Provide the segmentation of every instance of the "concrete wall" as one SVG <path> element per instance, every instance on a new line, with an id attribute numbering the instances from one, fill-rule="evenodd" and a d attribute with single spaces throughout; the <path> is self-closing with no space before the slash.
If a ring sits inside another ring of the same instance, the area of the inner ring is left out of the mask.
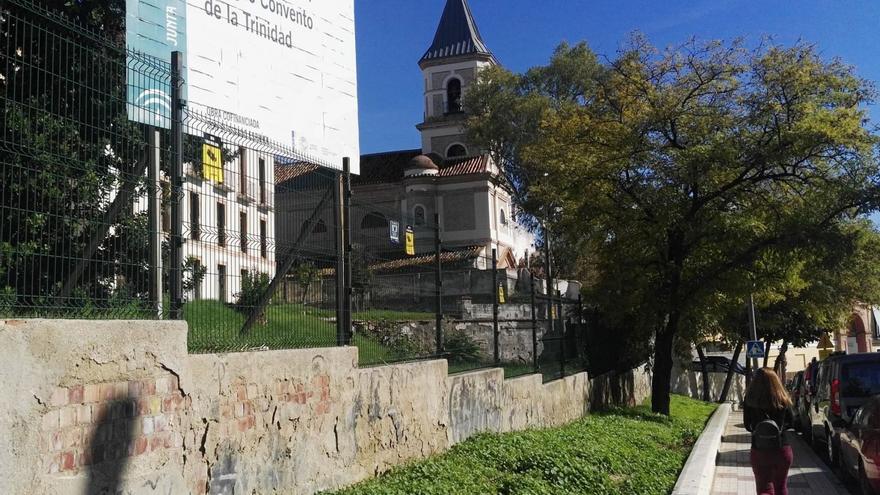
<path id="1" fill-rule="evenodd" d="M 398 464 L 438 453 L 476 433 L 507 431 L 564 424 L 587 413 L 590 385 L 585 372 L 544 384 L 536 374 L 505 381 L 500 368 L 448 376 L 446 360 L 432 361 L 359 369 L 356 347 L 205 355 L 186 354 L 186 325 L 181 322 L 124 322 L 20 320 L 0 322 L 0 378 L 6 387 L 0 403 L 0 439 L 7 448 L 0 450 L 0 493 L 59 494 L 97 493 L 110 488 L 115 493 L 308 493 L 340 487 L 385 471 Z"/>
<path id="2" fill-rule="evenodd" d="M 702 399 L 702 373 L 693 371 L 685 371 L 678 367 L 673 370 L 671 389 L 673 393 L 688 396 L 697 399 Z M 745 377 L 742 375 L 735 374 L 732 380 L 728 396 L 728 401 L 732 401 L 741 402 L 744 396 L 745 386 Z M 710 394 L 711 401 L 717 400 L 720 396 L 726 377 L 726 373 L 710 372 L 709 374 Z"/>
<path id="3" fill-rule="evenodd" d="M 643 365 L 624 373 L 612 372 L 601 375 L 591 379 L 589 400 L 591 409 L 596 410 L 611 406 L 630 407 L 640 404 L 650 396 L 652 375 L 647 366 Z"/>

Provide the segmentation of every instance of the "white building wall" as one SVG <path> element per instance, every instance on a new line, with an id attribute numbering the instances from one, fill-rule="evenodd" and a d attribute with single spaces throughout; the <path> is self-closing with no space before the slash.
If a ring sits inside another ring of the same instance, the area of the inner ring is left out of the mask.
<path id="1" fill-rule="evenodd" d="M 183 295 L 186 300 L 209 299 L 233 302 L 237 293 L 241 290 L 241 270 L 265 273 L 271 278 L 275 275 L 276 259 L 274 195 L 274 160 L 272 155 L 251 150 L 242 150 L 245 158 L 245 181 L 241 181 L 241 155 L 225 165 L 222 184 L 200 178 L 194 172 L 191 164 L 185 164 L 182 205 L 184 243 L 182 248 L 184 261 L 190 257 L 195 257 L 206 270 L 198 295 L 192 291 Z M 193 239 L 191 220 L 193 193 L 196 193 L 199 206 L 199 239 Z M 218 226 L 217 203 L 225 205 L 225 245 L 221 247 Z M 247 221 L 246 253 L 241 248 L 243 239 L 240 230 L 240 212 L 246 213 Z M 259 174 L 260 159 L 262 157 L 265 169 L 263 198 L 260 198 Z M 265 258 L 261 252 L 260 221 L 265 221 Z M 147 197 L 140 197 L 135 205 L 136 211 L 147 211 Z M 226 266 L 225 291 L 221 293 L 220 265 Z M 163 233 L 166 239 L 171 235 L 167 230 Z"/>

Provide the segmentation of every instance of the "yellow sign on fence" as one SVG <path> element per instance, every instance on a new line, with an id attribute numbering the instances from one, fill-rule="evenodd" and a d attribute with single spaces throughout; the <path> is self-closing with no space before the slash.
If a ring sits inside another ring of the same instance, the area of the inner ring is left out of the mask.
<path id="1" fill-rule="evenodd" d="M 506 303 L 505 294 L 505 290 L 503 285 L 499 285 L 498 290 L 498 300 L 499 304 L 504 304 Z"/>
<path id="2" fill-rule="evenodd" d="M 222 143 L 220 138 L 209 134 L 205 134 L 202 150 L 202 155 L 203 173 L 204 179 L 213 181 L 221 185 L 224 181 L 224 173 L 222 155 Z"/>
<path id="3" fill-rule="evenodd" d="M 407 226 L 405 234 L 405 244 L 406 254 L 410 256 L 415 256 L 414 237 L 414 231 L 412 226 Z"/>

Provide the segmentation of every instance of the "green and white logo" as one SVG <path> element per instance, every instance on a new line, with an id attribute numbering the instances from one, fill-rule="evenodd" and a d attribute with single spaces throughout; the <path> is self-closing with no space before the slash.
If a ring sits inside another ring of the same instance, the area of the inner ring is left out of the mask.
<path id="1" fill-rule="evenodd" d="M 126 0 L 126 43 L 128 51 L 127 70 L 127 98 L 129 119 L 140 123 L 169 129 L 172 108 L 171 97 L 170 61 L 172 51 L 186 51 L 186 3 L 182 0 L 157 0 L 148 2 L 143 0 Z M 183 95 L 185 99 L 186 86 L 184 83 Z"/>

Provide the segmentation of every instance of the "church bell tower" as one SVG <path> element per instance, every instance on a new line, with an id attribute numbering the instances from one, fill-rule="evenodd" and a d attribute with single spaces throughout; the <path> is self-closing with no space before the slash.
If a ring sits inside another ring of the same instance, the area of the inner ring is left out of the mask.
<path id="1" fill-rule="evenodd" d="M 475 155 L 481 153 L 466 142 L 463 127 L 465 116 L 462 105 L 462 97 L 469 85 L 473 83 L 479 71 L 497 63 L 494 57 L 484 43 L 474 20 L 467 0 L 447 0 L 433 42 L 419 62 L 424 79 L 424 121 L 416 126 L 422 136 L 422 153 L 446 159 Z"/>

